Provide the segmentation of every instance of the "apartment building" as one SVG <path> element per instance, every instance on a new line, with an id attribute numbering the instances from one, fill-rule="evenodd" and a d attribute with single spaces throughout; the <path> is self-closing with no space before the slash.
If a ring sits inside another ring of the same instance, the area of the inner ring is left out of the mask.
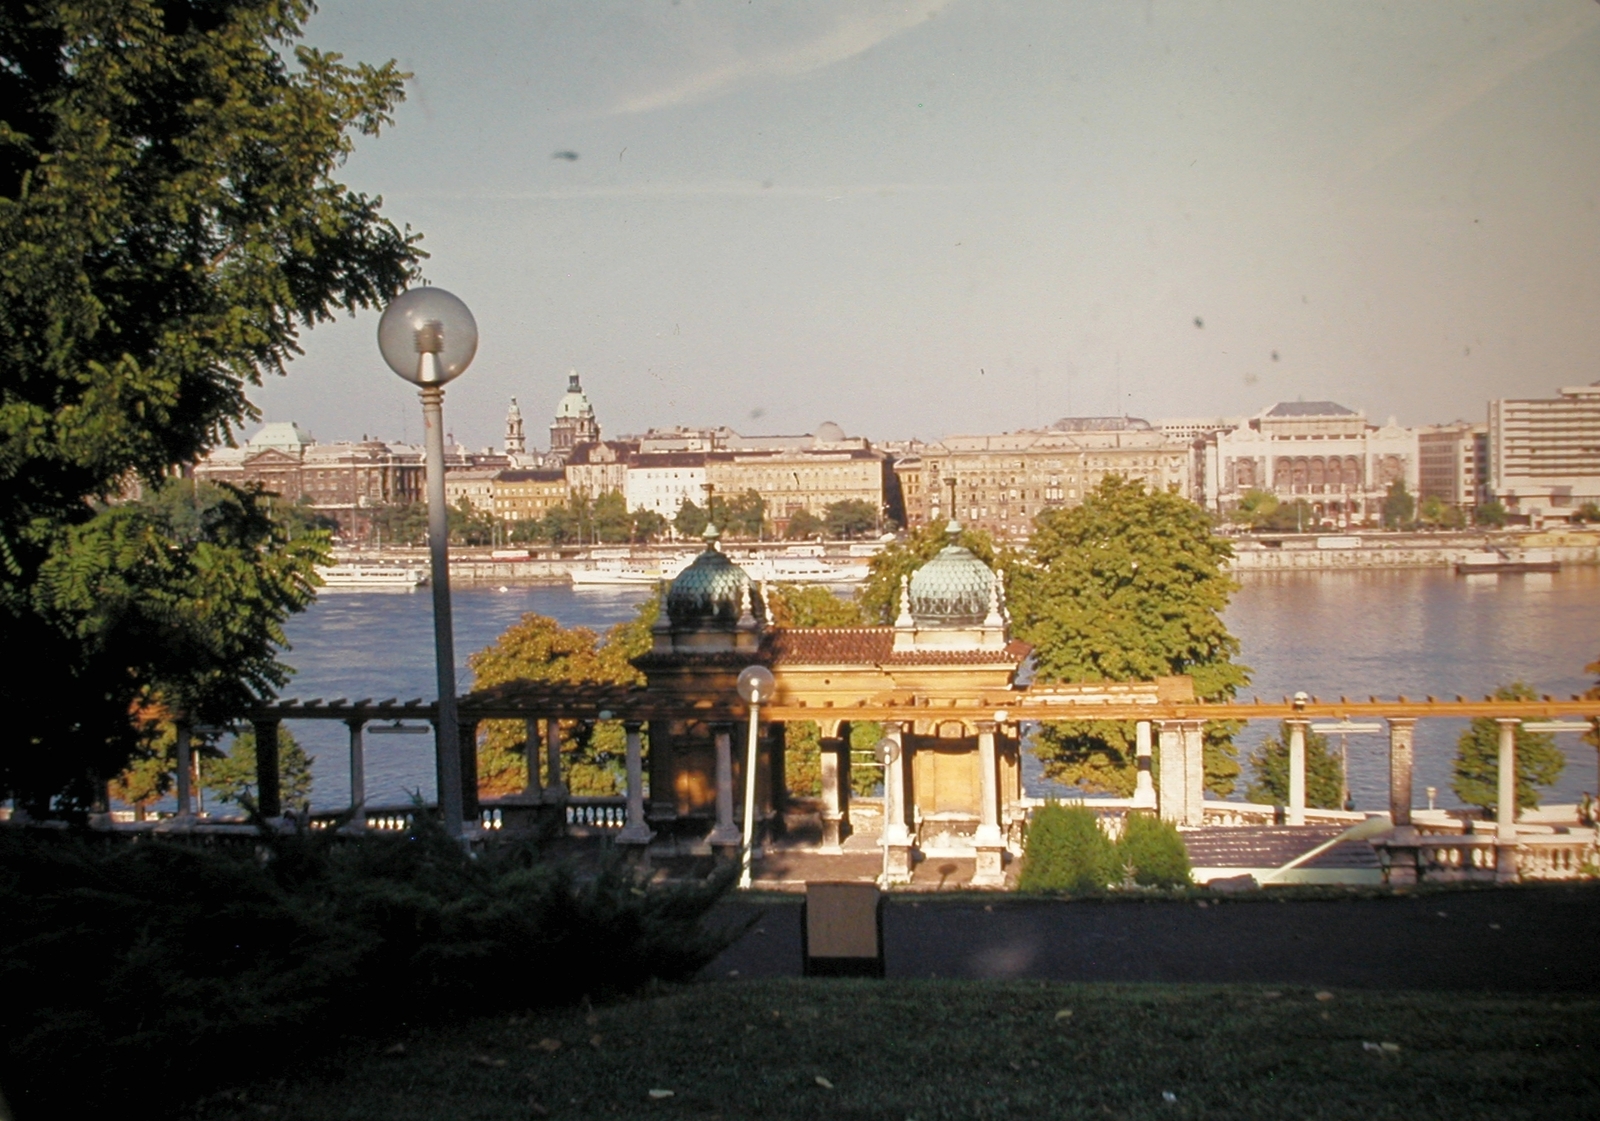
<path id="1" fill-rule="evenodd" d="M 1586 503 L 1600 503 L 1600 381 L 1584 386 L 1562 388 L 1554 399 L 1500 399 L 1489 402 L 1487 427 L 1488 493 L 1505 507 L 1513 519 L 1537 526 L 1549 521 L 1565 522 Z"/>

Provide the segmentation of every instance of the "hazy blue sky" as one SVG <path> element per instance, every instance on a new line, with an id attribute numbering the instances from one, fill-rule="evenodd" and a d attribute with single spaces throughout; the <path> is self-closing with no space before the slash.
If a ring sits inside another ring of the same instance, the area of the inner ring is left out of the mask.
<path id="1" fill-rule="evenodd" d="M 1017 429 L 1074 414 L 1243 415 L 1282 399 L 1326 397 L 1405 424 L 1482 417 L 1489 396 L 1538 396 L 1600 378 L 1600 5 L 1591 0 L 1459 2 L 1113 2 L 578 0 L 572 3 L 325 0 L 306 41 L 366 61 L 395 58 L 414 75 L 394 129 L 361 145 L 344 171 L 351 186 L 384 195 L 388 215 L 425 233 L 428 278 L 469 302 L 483 334 L 477 362 L 448 392 L 449 427 L 471 447 L 499 443 L 507 400 L 516 395 L 540 444 L 569 367 L 578 369 L 609 435 L 673 424 L 728 424 L 745 432 L 807 431 L 826 418 L 878 439 Z M 321 439 L 419 437 L 416 397 L 378 358 L 374 314 L 316 329 L 289 375 L 255 394 L 267 420 L 297 420 Z"/>

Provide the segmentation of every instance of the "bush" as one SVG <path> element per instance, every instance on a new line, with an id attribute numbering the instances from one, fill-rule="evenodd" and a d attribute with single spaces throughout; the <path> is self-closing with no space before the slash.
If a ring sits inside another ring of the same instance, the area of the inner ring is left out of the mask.
<path id="1" fill-rule="evenodd" d="M 1124 870 L 1131 867 L 1134 881 L 1140 885 L 1167 887 L 1191 884 L 1191 867 L 1186 848 L 1175 826 L 1148 814 L 1130 813 L 1126 819 L 1123 833 L 1117 845 L 1117 862 Z"/>
<path id="2" fill-rule="evenodd" d="M 136 843 L 0 831 L 0 986 L 34 997 L 0 1002 L 0 1083 L 19 1117 L 121 1108 L 136 1087 L 179 1086 L 195 1095 L 269 1074 L 297 1057 L 324 1052 L 342 1038 L 457 1013 L 522 1009 L 632 990 L 650 981 L 690 978 L 741 931 L 707 929 L 703 919 L 731 882 L 731 874 L 685 887 L 645 887 L 617 860 L 583 876 L 572 865 L 540 862 L 533 847 L 500 847 L 473 859 L 435 828 L 404 836 L 338 840 L 328 835 L 262 836 L 252 849 L 226 850 L 143 838 Z"/>
<path id="3" fill-rule="evenodd" d="M 1082 806 L 1067 807 L 1051 802 L 1036 811 L 1028 829 L 1023 862 L 1018 884 L 1019 891 L 1100 892 L 1120 877 L 1116 848 L 1100 828 L 1095 813 Z"/>

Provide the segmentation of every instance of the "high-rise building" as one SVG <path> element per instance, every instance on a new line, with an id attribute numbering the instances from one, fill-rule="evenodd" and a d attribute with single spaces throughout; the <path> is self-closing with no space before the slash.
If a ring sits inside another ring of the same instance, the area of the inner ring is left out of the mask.
<path id="1" fill-rule="evenodd" d="M 550 427 L 550 448 L 552 457 L 563 462 L 578 444 L 597 442 L 600 438 L 600 428 L 592 405 L 582 389 L 579 376 L 575 370 L 570 372 L 568 388 L 558 405 L 554 420 Z"/>
<path id="2" fill-rule="evenodd" d="M 1500 399 L 1489 402 L 1487 432 L 1488 460 L 1488 491 L 1516 520 L 1538 525 L 1548 521 L 1566 521 L 1586 503 L 1600 503 L 1600 381 L 1587 386 L 1562 388 L 1555 399 Z"/>
<path id="3" fill-rule="evenodd" d="M 1485 485 L 1487 481 L 1487 424 L 1456 423 L 1418 428 L 1419 499 L 1436 498 L 1467 514 L 1485 500 Z"/>

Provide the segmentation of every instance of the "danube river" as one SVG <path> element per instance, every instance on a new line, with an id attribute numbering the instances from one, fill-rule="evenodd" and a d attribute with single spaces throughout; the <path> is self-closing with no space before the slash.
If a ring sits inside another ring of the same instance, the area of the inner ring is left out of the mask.
<path id="1" fill-rule="evenodd" d="M 1442 570 L 1246 574 L 1226 616 L 1253 681 L 1242 693 L 1274 699 L 1301 690 L 1320 696 L 1481 696 L 1503 683 L 1521 679 L 1544 693 L 1566 696 L 1592 685 L 1582 667 L 1600 658 L 1600 568 L 1571 568 L 1558 574 L 1463 578 Z M 326 594 L 287 627 L 293 647 L 285 659 L 299 671 L 283 695 L 306 698 L 433 698 L 431 595 L 415 594 Z M 454 599 L 460 688 L 471 686 L 466 656 L 490 643 L 526 611 L 599 630 L 630 617 L 649 589 L 582 590 L 562 585 L 456 589 Z M 404 802 L 413 790 L 432 797 L 432 738 L 416 734 L 368 737 L 368 800 L 375 805 Z M 289 725 L 315 759 L 314 803 L 318 809 L 348 804 L 347 746 L 343 725 L 306 720 Z M 1440 807 L 1457 804 L 1449 789 L 1451 759 L 1463 722 L 1429 719 L 1418 723 L 1416 792 L 1421 805 L 1429 785 L 1437 788 Z M 1348 745 L 1352 793 L 1358 809 L 1386 809 L 1386 736 L 1351 736 Z M 1596 787 L 1596 752 L 1574 735 L 1557 737 L 1568 763 L 1560 782 L 1545 794 L 1546 801 L 1572 802 Z M 1240 736 L 1241 758 L 1273 728 L 1258 722 Z M 1025 768 L 1030 794 L 1057 792 L 1040 780 L 1037 766 Z"/>

